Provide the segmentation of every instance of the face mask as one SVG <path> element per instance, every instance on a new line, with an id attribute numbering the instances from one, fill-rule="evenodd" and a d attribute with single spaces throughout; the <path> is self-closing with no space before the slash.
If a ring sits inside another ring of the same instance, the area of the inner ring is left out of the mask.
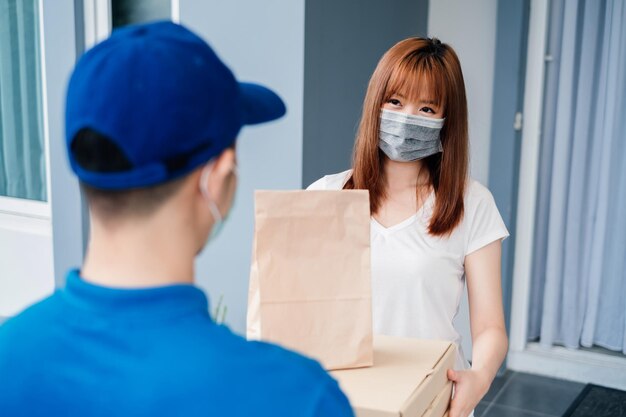
<path id="1" fill-rule="evenodd" d="M 391 160 L 401 162 L 407 162 L 421 159 L 443 151 L 443 149 L 440 139 L 440 131 L 444 124 L 444 119 L 436 119 L 420 116 L 407 114 L 383 109 L 380 116 L 379 147 Z"/>
<path id="2" fill-rule="evenodd" d="M 208 205 L 214 220 L 214 223 L 208 241 L 214 241 L 220 233 L 227 219 L 228 215 L 222 215 L 220 212 L 216 202 L 211 197 L 209 191 L 209 179 L 214 166 L 214 162 L 211 162 L 204 167 L 200 179 L 200 189 L 204 198 Z M 233 174 L 237 177 L 237 168 L 236 165 L 233 169 Z"/>

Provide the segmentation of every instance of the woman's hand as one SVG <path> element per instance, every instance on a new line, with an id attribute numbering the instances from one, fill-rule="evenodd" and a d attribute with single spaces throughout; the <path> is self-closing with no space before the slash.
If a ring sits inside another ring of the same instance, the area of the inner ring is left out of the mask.
<path id="1" fill-rule="evenodd" d="M 448 379 L 454 382 L 455 386 L 454 393 L 450 406 L 449 417 L 468 417 L 472 411 L 488 391 L 492 381 L 488 373 L 471 369 L 463 371 L 457 371 L 450 369 L 447 373 Z"/>

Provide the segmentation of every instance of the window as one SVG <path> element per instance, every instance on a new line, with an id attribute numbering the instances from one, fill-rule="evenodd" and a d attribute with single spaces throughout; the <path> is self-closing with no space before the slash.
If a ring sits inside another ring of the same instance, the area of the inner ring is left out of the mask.
<path id="1" fill-rule="evenodd" d="M 132 0 L 111 0 L 112 27 L 116 28 L 128 25 L 158 20 L 168 20 L 172 18 L 172 14 L 173 8 L 171 0 L 151 0 L 139 2 Z"/>
<path id="2" fill-rule="evenodd" d="M 1 0 L 0 6 L 0 196 L 47 202 L 48 197 L 46 175 L 46 164 L 43 126 L 40 39 L 40 27 L 39 4 L 38 0 Z"/>

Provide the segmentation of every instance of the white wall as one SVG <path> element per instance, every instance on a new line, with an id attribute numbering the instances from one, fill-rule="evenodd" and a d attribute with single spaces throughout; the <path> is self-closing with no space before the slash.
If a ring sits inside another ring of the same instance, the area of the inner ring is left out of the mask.
<path id="1" fill-rule="evenodd" d="M 450 44 L 458 54 L 462 66 L 468 99 L 471 172 L 472 177 L 487 186 L 488 182 L 493 88 L 495 61 L 497 6 L 497 0 L 430 0 L 428 30 L 430 36 L 437 37 L 443 42 Z M 463 336 L 463 348 L 467 357 L 471 359 L 471 338 L 467 297 L 465 293 L 455 325 Z"/>
<path id="2" fill-rule="evenodd" d="M 468 98 L 470 143 L 471 151 L 471 173 L 473 178 L 486 185 L 488 180 L 493 87 L 495 60 L 497 0 L 477 0 L 473 1 L 455 0 L 431 0 L 429 10 L 428 31 L 430 36 L 438 37 L 442 42 L 450 44 L 458 54 L 462 66 Z"/>
<path id="3" fill-rule="evenodd" d="M 43 33 L 45 57 L 44 58 L 46 111 L 50 175 L 49 184 L 53 243 L 54 275 L 56 286 L 63 286 L 68 269 L 80 267 L 84 253 L 83 208 L 77 177 L 71 171 L 67 157 L 65 141 L 65 103 L 67 84 L 76 59 L 76 35 L 74 13 L 74 0 L 63 0 L 54 2 L 42 1 L 42 8 L 44 15 Z"/>
<path id="4" fill-rule="evenodd" d="M 75 61 L 75 41 L 74 0 L 59 0 L 54 2 L 42 1 L 40 10 L 42 22 L 41 31 L 43 91 L 44 133 L 48 153 L 46 163 L 49 169 L 48 190 L 50 205 L 33 214 L 19 208 L 29 203 L 17 203 L 14 210 L 0 212 L 0 316 L 12 316 L 27 306 L 52 292 L 56 283 L 62 283 L 68 269 L 80 266 L 83 250 L 81 214 L 82 210 L 77 181 L 70 171 L 66 156 L 64 136 L 64 109 L 66 84 Z"/>
<path id="5" fill-rule="evenodd" d="M 50 294 L 54 289 L 51 223 L 49 219 L 39 219 L 4 213 L 0 213 L 0 317 L 9 317 L 14 315 L 30 304 Z"/>
<path id="6" fill-rule="evenodd" d="M 238 79 L 264 83 L 279 93 L 287 105 L 287 114 L 284 118 L 269 124 L 244 128 L 237 141 L 237 151 L 239 163 L 239 186 L 234 207 L 222 233 L 216 241 L 210 244 L 197 261 L 196 282 L 206 289 L 214 307 L 220 295 L 224 295 L 224 302 L 229 308 L 226 321 L 233 330 L 240 333 L 245 332 L 245 317 L 254 220 L 253 197 L 254 189 L 300 189 L 302 180 L 302 134 L 304 78 L 304 28 L 305 0 L 268 0 L 261 2 L 253 0 L 232 0 L 221 2 L 201 0 L 180 0 L 180 21 L 205 38 L 220 57 L 233 71 Z"/>

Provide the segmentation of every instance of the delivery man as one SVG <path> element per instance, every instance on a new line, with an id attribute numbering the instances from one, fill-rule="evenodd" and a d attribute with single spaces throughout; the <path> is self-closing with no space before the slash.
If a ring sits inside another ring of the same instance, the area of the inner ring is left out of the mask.
<path id="1" fill-rule="evenodd" d="M 229 211 L 236 188 L 236 158 L 233 144 L 242 126 L 275 120 L 285 113 L 284 104 L 276 94 L 262 86 L 237 82 L 232 74 L 204 41 L 182 26 L 167 21 L 121 28 L 78 60 L 70 81 L 66 106 L 66 141 L 70 163 L 88 200 L 91 217 L 91 234 L 83 268 L 68 272 L 66 286 L 0 326 L 0 416 L 24 416 L 352 416 L 351 406 L 332 378 L 315 362 L 271 344 L 246 341 L 210 319 L 207 297 L 194 283 L 194 258 Z"/>

